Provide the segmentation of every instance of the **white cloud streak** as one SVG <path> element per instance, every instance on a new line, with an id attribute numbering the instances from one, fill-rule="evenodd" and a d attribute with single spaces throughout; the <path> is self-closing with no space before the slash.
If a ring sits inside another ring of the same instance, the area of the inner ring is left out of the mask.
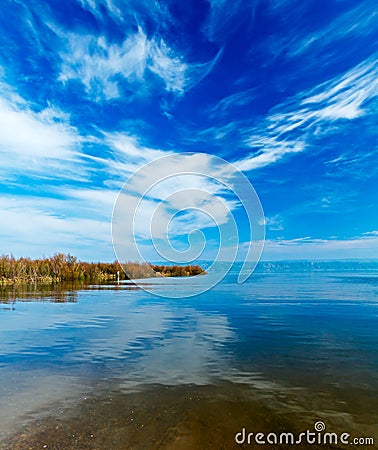
<path id="1" fill-rule="evenodd" d="M 230 95 L 225 97 L 216 105 L 211 109 L 210 113 L 212 117 L 225 116 L 230 113 L 232 109 L 243 107 L 252 103 L 256 95 L 257 88 L 251 88 Z"/>
<path id="2" fill-rule="evenodd" d="M 161 28 L 170 23 L 174 20 L 171 15 L 167 6 L 162 2 L 146 0 L 77 0 L 81 3 L 82 8 L 90 12 L 100 21 L 107 21 L 110 17 L 114 23 L 128 26 L 136 21 L 152 21 Z"/>
<path id="3" fill-rule="evenodd" d="M 207 36 L 210 41 L 221 41 L 233 31 L 239 23 L 240 17 L 248 17 L 248 22 L 249 24 L 253 23 L 256 9 L 258 2 L 253 0 L 244 3 L 243 0 L 208 0 L 210 7 L 209 15 L 205 29 Z M 239 20 L 234 20 L 237 16 Z"/>
<path id="4" fill-rule="evenodd" d="M 127 157 L 131 156 L 133 163 L 120 163 L 119 167 L 124 175 L 129 175 L 149 162 L 163 156 L 171 154 L 173 158 L 162 160 L 161 166 L 157 163 L 143 168 L 143 175 L 139 175 L 130 179 L 124 189 L 122 195 L 126 215 L 135 210 L 140 199 L 137 227 L 137 234 L 144 237 L 148 235 L 152 216 L 159 205 L 158 214 L 154 219 L 155 223 L 159 222 L 159 237 L 165 236 L 167 231 L 167 225 L 173 213 L 179 211 L 183 208 L 187 210 L 187 215 L 175 218 L 175 233 L 180 234 L 185 234 L 189 231 L 187 225 L 189 218 L 192 229 L 201 229 L 215 225 L 206 215 L 196 213 L 195 208 L 204 209 L 211 214 L 218 225 L 227 222 L 229 212 L 237 208 L 238 204 L 234 201 L 223 198 L 224 185 L 213 179 L 210 174 L 215 172 L 211 162 L 211 158 L 206 155 L 199 155 L 175 154 L 147 148 L 139 147 L 135 140 L 126 136 L 114 135 L 109 139 L 116 139 L 115 147 Z M 217 178 L 222 177 L 223 173 L 218 173 Z M 224 203 L 219 202 L 218 198 L 223 199 Z M 227 180 L 226 172 L 223 179 Z"/>
<path id="5" fill-rule="evenodd" d="M 60 53 L 62 60 L 61 72 L 59 78 L 64 83 L 70 80 L 79 80 L 85 87 L 87 93 L 93 95 L 97 101 L 119 98 L 122 94 L 122 84 L 126 83 L 133 86 L 133 95 L 145 95 L 156 86 L 155 83 L 160 81 L 164 86 L 165 91 L 180 96 L 197 83 L 211 71 L 218 59 L 220 54 L 216 55 L 211 61 L 204 63 L 192 63 L 186 62 L 184 57 L 172 48 L 161 38 L 155 37 L 149 39 L 140 26 L 137 32 L 131 34 L 121 43 L 109 43 L 104 36 L 82 35 L 72 33 L 69 35 L 67 48 Z"/>
<path id="6" fill-rule="evenodd" d="M 362 41 L 364 46 L 370 46 L 374 49 L 374 38 L 370 39 L 377 29 L 374 25 L 377 19 L 376 6 L 374 0 L 366 0 L 356 3 L 350 7 L 340 2 L 339 11 L 334 17 L 330 16 L 325 25 L 314 29 L 316 25 L 315 19 L 310 27 L 305 25 L 309 11 L 308 7 L 309 3 L 290 0 L 275 0 L 266 5 L 266 10 L 269 16 L 283 25 L 282 30 L 278 29 L 261 42 L 261 50 L 270 55 L 269 65 L 279 57 L 301 59 L 306 58 L 306 66 L 307 70 L 317 66 L 332 63 L 344 56 L 339 50 L 340 46 L 347 46 L 344 51 L 348 52 L 349 48 L 353 49 L 353 45 Z"/>
<path id="7" fill-rule="evenodd" d="M 257 150 L 249 156 L 240 160 L 236 164 L 239 169 L 247 171 L 263 167 L 276 162 L 287 154 L 301 152 L 305 150 L 314 138 L 335 132 L 339 123 L 334 123 L 341 120 L 353 120 L 370 112 L 368 101 L 377 96 L 378 92 L 378 84 L 376 75 L 378 66 L 375 55 L 342 75 L 296 96 L 289 101 L 274 108 L 271 113 L 259 126 L 245 131 L 249 135 L 245 143 Z"/>
<path id="8" fill-rule="evenodd" d="M 378 231 L 371 231 L 362 234 L 362 235 L 349 238 L 337 238 L 319 239 L 307 237 L 293 239 L 265 240 L 263 260 L 278 259 L 320 259 L 377 258 L 378 252 Z"/>
<path id="9" fill-rule="evenodd" d="M 104 258 L 108 260 L 114 259 L 110 235 L 110 223 L 106 220 L 79 217 L 80 214 L 65 216 L 66 208 L 72 209 L 73 205 L 68 203 L 69 201 L 28 196 L 4 197 L 0 199 L 1 218 L 0 225 L 0 236 L 2 243 L 1 252 L 7 254 L 13 253 L 17 256 L 41 257 L 43 255 L 51 255 L 57 252 L 74 252 L 79 258 L 86 259 L 94 258 L 93 246 L 96 246 L 96 258 Z"/>
<path id="10" fill-rule="evenodd" d="M 146 164 L 156 159 L 174 153 L 168 151 L 150 148 L 139 143 L 137 138 L 128 134 L 119 132 L 112 133 L 104 133 L 104 142 L 112 152 L 111 158 L 100 160 L 106 167 L 113 179 L 117 177 L 123 184 L 131 174 Z"/>
<path id="11" fill-rule="evenodd" d="M 339 16 L 333 21 L 325 27 L 312 33 L 307 35 L 301 39 L 292 40 L 288 50 L 288 56 L 295 56 L 301 55 L 306 52 L 314 51 L 319 52 L 326 48 L 347 37 L 367 36 L 375 31 L 374 23 L 377 21 L 377 13 L 374 9 L 374 2 L 371 3 L 372 8 L 369 8 L 369 2 L 356 3 L 356 7 L 347 11 Z"/>
<path id="12" fill-rule="evenodd" d="M 1 82 L 0 87 L 1 96 L 0 101 L 0 153 L 2 161 L 0 168 L 0 175 L 7 179 L 13 178 L 20 173 L 48 178 L 64 178 L 71 177 L 77 179 L 82 177 L 85 170 L 79 163 L 80 155 L 81 138 L 76 128 L 70 125 L 68 116 L 58 109 L 50 106 L 39 112 L 33 111 L 26 101 L 5 84 Z M 47 166 L 49 170 L 45 171 Z"/>

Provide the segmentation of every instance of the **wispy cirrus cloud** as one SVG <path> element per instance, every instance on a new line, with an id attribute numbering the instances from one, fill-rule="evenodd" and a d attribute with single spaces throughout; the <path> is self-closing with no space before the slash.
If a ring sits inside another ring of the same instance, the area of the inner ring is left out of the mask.
<path id="1" fill-rule="evenodd" d="M 14 177 L 21 173 L 31 174 L 48 178 L 67 177 L 79 179 L 85 171 L 84 166 L 78 165 L 80 158 L 81 137 L 77 129 L 70 124 L 68 115 L 63 112 L 58 108 L 51 106 L 35 112 L 28 103 L 9 86 L 5 83 L 0 83 L 0 90 L 1 95 L 0 104 L 0 154 L 2 158 L 2 163 L 0 167 L 0 172 L 5 178 Z M 46 166 L 50 168 L 46 173 Z"/>
<path id="2" fill-rule="evenodd" d="M 371 163 L 375 158 L 377 154 L 377 148 L 373 146 L 366 147 L 366 146 L 363 142 L 360 147 L 362 150 L 356 153 L 353 148 L 348 151 L 346 151 L 341 155 L 335 158 L 325 161 L 325 165 L 328 170 L 326 174 L 328 178 L 335 179 L 341 178 L 346 176 L 361 180 L 367 180 L 376 177 L 378 173 L 378 167 L 374 164 Z"/>
<path id="3" fill-rule="evenodd" d="M 237 110 L 252 103 L 256 96 L 257 88 L 250 88 L 232 94 L 225 97 L 212 107 L 210 113 L 212 117 L 223 117 L 228 115 L 233 110 Z"/>
<path id="4" fill-rule="evenodd" d="M 252 22 L 253 24 L 256 8 L 258 5 L 258 1 L 253 0 L 246 2 L 242 0 L 236 0 L 232 1 L 228 0 L 208 0 L 210 6 L 210 10 L 206 25 L 204 29 L 210 41 L 222 41 L 237 28 L 239 22 L 234 20 L 236 17 L 246 19 L 250 27 Z"/>
<path id="5" fill-rule="evenodd" d="M 59 78 L 63 83 L 73 79 L 79 80 L 84 85 L 87 92 L 95 95 L 97 99 L 110 99 L 119 97 L 121 93 L 119 89 L 119 81 L 123 79 L 130 83 L 143 80 L 150 55 L 150 45 L 144 32 L 140 29 L 124 40 L 122 44 L 109 44 L 105 37 L 101 36 L 70 34 L 68 41 L 68 47 L 60 54 L 63 61 Z M 179 67 L 178 73 L 185 71 L 184 67 Z M 182 89 L 179 84 L 176 89 Z"/>
<path id="6" fill-rule="evenodd" d="M 378 231 L 371 231 L 349 238 L 339 238 L 335 237 L 323 238 L 313 238 L 308 236 L 292 239 L 284 239 L 266 240 L 264 248 L 264 260 L 275 259 L 320 259 L 365 258 L 377 258 L 378 250 Z"/>
<path id="7" fill-rule="evenodd" d="M 344 75 L 321 85 L 308 93 L 299 104 L 313 106 L 308 110 L 304 109 L 302 113 L 305 119 L 331 120 L 346 119 L 354 119 L 363 115 L 367 112 L 368 108 L 363 107 L 364 103 L 378 95 L 378 84 L 376 76 L 378 67 L 377 58 L 377 53 L 370 58 L 349 71 Z M 297 122 L 297 126 L 302 124 Z"/>
<path id="8" fill-rule="evenodd" d="M 236 161 L 235 164 L 240 170 L 247 171 L 258 169 L 274 163 L 280 160 L 284 155 L 302 152 L 305 148 L 305 144 L 301 141 L 289 140 L 281 140 L 274 136 L 256 136 L 251 137 L 249 142 L 250 146 L 259 149 L 256 153 L 249 157 Z"/>
<path id="9" fill-rule="evenodd" d="M 334 46 L 336 42 L 340 41 L 346 38 L 351 38 L 366 37 L 375 32 L 374 24 L 377 19 L 376 3 L 371 1 L 361 3 L 357 3 L 355 7 L 345 12 L 326 26 L 318 30 L 306 34 L 300 39 L 292 39 L 287 52 L 288 56 L 296 56 L 301 55 L 307 52 L 315 52 L 319 54 L 327 47 Z"/>
<path id="10" fill-rule="evenodd" d="M 368 0 L 348 5 L 348 1 L 340 4 L 336 14 L 330 11 L 326 22 L 311 19 L 307 22 L 312 6 L 311 2 L 301 2 L 294 0 L 275 0 L 266 5 L 265 13 L 270 19 L 274 17 L 280 25 L 270 36 L 266 36 L 264 40 L 258 43 L 264 51 L 270 55 L 267 65 L 273 64 L 276 58 L 306 58 L 306 66 L 313 67 L 323 64 L 332 64 L 335 60 L 340 61 L 343 57 L 338 49 L 340 45 L 346 45 L 345 51 L 353 50 L 354 46 L 349 44 L 353 41 L 363 40 L 365 46 L 374 49 L 374 39 L 366 39 L 376 32 L 374 25 L 376 18 L 376 3 L 372 0 Z M 290 7 L 290 14 L 287 13 Z"/>
<path id="11" fill-rule="evenodd" d="M 150 148 L 140 143 L 137 137 L 126 133 L 118 132 L 108 133 L 110 132 L 104 132 L 102 138 L 104 143 L 109 149 L 111 153 L 107 159 L 101 158 L 101 162 L 107 169 L 108 173 L 113 179 L 117 178 L 123 183 L 134 172 L 146 164 L 156 159 L 174 153 L 165 150 Z"/>
<path id="12" fill-rule="evenodd" d="M 253 154 L 236 162 L 241 170 L 253 170 L 274 163 L 287 154 L 302 152 L 316 139 L 326 135 L 336 133 L 345 121 L 350 121 L 370 113 L 373 109 L 370 103 L 378 93 L 378 85 L 376 75 L 378 66 L 376 56 L 374 55 L 346 73 L 303 93 L 297 95 L 288 101 L 274 108 L 266 118 L 259 126 L 245 130 L 247 145 L 255 149 Z"/>
<path id="13" fill-rule="evenodd" d="M 265 223 L 268 230 L 273 231 L 281 231 L 285 228 L 284 227 L 283 223 L 284 221 L 283 217 L 279 214 L 275 214 L 274 216 L 269 217 L 265 217 Z"/>
<path id="14" fill-rule="evenodd" d="M 91 12 L 97 16 L 101 16 L 104 9 L 114 18 L 122 19 L 122 12 L 117 3 L 119 3 L 112 0 L 106 0 L 102 2 L 95 0 L 79 0 L 79 2 L 83 8 Z"/>
<path id="15" fill-rule="evenodd" d="M 84 86 L 87 93 L 94 95 L 97 100 L 119 98 L 123 93 L 122 86 L 128 85 L 133 91 L 132 96 L 145 94 L 158 87 L 157 83 L 162 83 L 166 92 L 181 96 L 211 71 L 219 58 L 219 54 L 209 62 L 201 63 L 195 62 L 191 63 L 186 61 L 183 55 L 171 47 L 160 37 L 156 36 L 149 38 L 140 26 L 137 32 L 129 34 L 122 43 L 110 43 L 104 36 L 82 35 L 71 33 L 68 40 L 68 47 L 60 53 L 62 60 L 61 72 L 59 78 L 64 83 L 70 80 L 79 80 Z"/>
<path id="16" fill-rule="evenodd" d="M 105 21 L 111 18 L 113 23 L 119 23 L 128 25 L 136 20 L 140 23 L 148 21 L 154 23 L 161 28 L 164 28 L 166 24 L 171 24 L 174 20 L 167 6 L 163 2 L 143 0 L 78 0 L 82 8 L 92 13 L 99 21 Z"/>

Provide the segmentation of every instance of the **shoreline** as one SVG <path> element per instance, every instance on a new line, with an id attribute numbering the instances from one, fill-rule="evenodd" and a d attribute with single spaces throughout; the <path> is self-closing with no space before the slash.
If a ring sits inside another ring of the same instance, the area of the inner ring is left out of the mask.
<path id="1" fill-rule="evenodd" d="M 172 266 L 133 262 L 129 261 L 121 265 L 117 260 L 111 263 L 97 262 L 84 262 L 69 254 L 58 253 L 51 257 L 38 259 L 32 259 L 23 257 L 15 258 L 12 256 L 4 255 L 0 257 L 0 287 L 20 286 L 29 284 L 48 285 L 69 282 L 90 283 L 97 282 L 120 281 L 147 278 L 164 277 L 194 276 L 207 273 L 200 266 L 196 265 L 188 265 L 184 266 L 172 265 Z"/>

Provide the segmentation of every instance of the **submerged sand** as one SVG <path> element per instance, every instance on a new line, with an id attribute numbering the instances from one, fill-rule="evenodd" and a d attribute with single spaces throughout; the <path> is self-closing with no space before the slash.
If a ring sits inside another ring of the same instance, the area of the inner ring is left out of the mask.
<path id="1" fill-rule="evenodd" d="M 351 448 L 347 446 L 330 444 L 326 445 L 278 445 L 236 444 L 234 435 L 245 427 L 248 432 L 276 433 L 287 432 L 298 434 L 307 429 L 314 431 L 314 423 L 318 417 L 316 400 L 308 406 L 307 413 L 300 405 L 301 393 L 292 394 L 290 399 L 281 393 L 275 392 L 268 398 L 267 393 L 242 385 L 230 383 L 218 385 L 194 386 L 151 386 L 140 392 L 128 393 L 118 389 L 83 398 L 81 402 L 67 407 L 57 408 L 26 424 L 16 433 L 0 443 L 0 449 L 22 450 L 47 449 L 53 450 L 88 449 L 109 450 L 128 449 L 137 450 L 160 449 L 223 449 L 252 448 L 287 449 L 292 448 L 309 449 L 328 449 Z M 321 417 L 327 424 L 328 431 L 355 433 L 359 436 L 363 435 L 363 431 L 351 423 L 351 417 L 337 415 L 334 411 Z M 366 427 L 365 432 L 371 434 L 375 427 L 374 422 Z M 377 448 L 374 446 L 359 446 L 359 448 Z"/>

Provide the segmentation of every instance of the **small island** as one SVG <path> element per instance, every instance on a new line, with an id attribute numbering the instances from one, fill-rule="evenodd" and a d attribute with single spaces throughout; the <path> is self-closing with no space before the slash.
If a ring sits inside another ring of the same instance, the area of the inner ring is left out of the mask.
<path id="1" fill-rule="evenodd" d="M 174 265 L 156 265 L 145 263 L 128 262 L 122 265 L 116 261 L 111 263 L 101 262 L 84 262 L 69 254 L 58 253 L 51 257 L 38 259 L 25 258 L 25 257 L 16 258 L 12 256 L 4 255 L 0 257 L 0 285 L 4 286 L 35 283 L 42 284 L 48 284 L 64 282 L 104 282 L 116 280 L 126 280 L 144 278 L 155 276 L 180 277 L 185 276 L 193 276 L 207 273 L 200 266 L 196 265 L 188 265 L 184 266 Z"/>

